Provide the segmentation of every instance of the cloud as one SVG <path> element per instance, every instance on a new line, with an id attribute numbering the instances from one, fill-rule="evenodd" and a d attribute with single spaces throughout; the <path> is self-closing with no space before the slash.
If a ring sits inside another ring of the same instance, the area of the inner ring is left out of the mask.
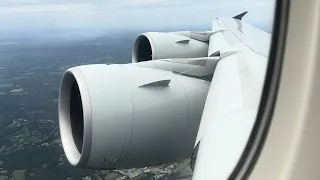
<path id="1" fill-rule="evenodd" d="M 63 12 L 70 11 L 68 12 L 75 11 L 91 11 L 95 9 L 93 8 L 92 8 L 91 4 L 55 4 L 51 5 L 30 5 L 11 7 L 0 7 L 0 11 L 2 12 L 11 13 L 32 13 L 43 12 L 47 13 L 56 12 Z"/>
<path id="2" fill-rule="evenodd" d="M 117 2 L 117 3 L 122 4 L 136 5 L 147 4 L 156 4 L 166 1 L 164 0 L 120 0 L 118 1 Z M 112 2 L 115 3 L 115 1 Z"/>
<path id="3" fill-rule="evenodd" d="M 126 29 L 149 28 L 162 30 L 163 29 L 179 29 L 188 27 L 201 28 L 210 28 L 212 19 L 222 16 L 233 16 L 244 11 L 250 11 L 243 21 L 262 27 L 271 26 L 273 19 L 274 0 L 241 0 L 237 1 L 229 0 L 160 0 L 97 0 L 93 1 L 85 0 L 0 0 L 0 29 L 22 29 L 26 30 L 43 29 L 102 29 Z"/>

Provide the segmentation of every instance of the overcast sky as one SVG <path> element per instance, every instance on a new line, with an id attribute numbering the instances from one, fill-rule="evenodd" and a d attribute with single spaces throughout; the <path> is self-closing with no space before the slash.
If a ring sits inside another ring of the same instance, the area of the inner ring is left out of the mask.
<path id="1" fill-rule="evenodd" d="M 266 31 L 271 30 L 274 6 L 274 0 L 240 0 L 236 1 L 230 0 L 94 0 L 0 0 L 0 31 L 10 31 L 15 30 L 27 32 L 42 29 L 52 30 L 53 29 L 88 29 L 95 30 L 118 29 L 156 28 L 161 29 L 179 29 L 179 27 L 210 28 L 212 19 L 221 16 L 233 16 L 244 11 L 250 11 L 243 20 Z"/>

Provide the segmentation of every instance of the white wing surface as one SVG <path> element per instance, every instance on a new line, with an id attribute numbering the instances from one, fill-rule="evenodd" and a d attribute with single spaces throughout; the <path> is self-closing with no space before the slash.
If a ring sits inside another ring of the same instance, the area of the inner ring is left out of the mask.
<path id="1" fill-rule="evenodd" d="M 195 146 L 200 142 L 193 178 L 195 180 L 227 179 L 238 161 L 246 144 L 256 118 L 264 81 L 269 50 L 271 35 L 255 28 L 235 18 L 219 18 L 213 21 L 213 27 L 212 31 L 218 31 L 210 37 L 208 56 L 219 53 L 221 58 L 216 67 L 205 105 Z"/>

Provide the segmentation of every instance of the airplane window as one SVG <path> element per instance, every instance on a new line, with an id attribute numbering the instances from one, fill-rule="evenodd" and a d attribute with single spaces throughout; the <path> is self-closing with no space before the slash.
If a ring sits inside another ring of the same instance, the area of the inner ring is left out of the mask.
<path id="1" fill-rule="evenodd" d="M 245 148 L 257 115 L 267 67 L 274 19 L 275 0 L 212 1 L 156 0 L 83 1 L 64 0 L 51 1 L 49 0 L 17 1 L 3 0 L 0 3 L 0 180 L 82 180 L 95 180 L 156 179 L 160 180 L 181 179 L 205 180 L 210 179 L 227 179 L 236 166 Z"/>

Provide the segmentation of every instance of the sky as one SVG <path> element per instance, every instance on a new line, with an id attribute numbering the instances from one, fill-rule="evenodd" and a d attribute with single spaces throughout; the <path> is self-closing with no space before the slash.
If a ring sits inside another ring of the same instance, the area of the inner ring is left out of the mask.
<path id="1" fill-rule="evenodd" d="M 174 0 L 0 0 L 0 32 L 13 33 L 37 34 L 38 31 L 71 30 L 83 30 L 95 32 L 102 32 L 108 30 L 152 29 L 159 29 L 159 31 L 169 29 L 183 29 L 190 28 L 203 30 L 204 29 L 210 30 L 211 25 L 213 18 L 224 16 L 231 17 L 245 11 L 250 11 L 243 20 L 263 30 L 270 32 L 272 27 L 274 6 L 275 0 Z"/>

